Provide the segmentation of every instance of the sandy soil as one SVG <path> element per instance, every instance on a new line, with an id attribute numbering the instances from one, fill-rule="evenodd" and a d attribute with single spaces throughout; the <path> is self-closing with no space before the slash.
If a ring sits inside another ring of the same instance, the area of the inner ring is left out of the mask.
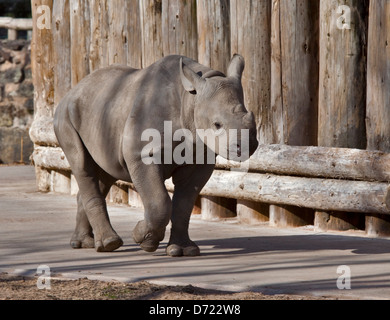
<path id="1" fill-rule="evenodd" d="M 318 297 L 291 295 L 264 295 L 260 293 L 251 292 L 231 293 L 204 289 L 191 286 L 164 286 L 151 284 L 147 282 L 126 283 L 116 282 L 107 282 L 91 280 L 84 278 L 76 280 L 66 280 L 54 278 L 50 280 L 50 289 L 38 289 L 37 284 L 37 278 L 26 278 L 18 276 L 13 276 L 3 273 L 0 276 L 0 300 L 331 300 L 336 299 L 331 297 Z"/>

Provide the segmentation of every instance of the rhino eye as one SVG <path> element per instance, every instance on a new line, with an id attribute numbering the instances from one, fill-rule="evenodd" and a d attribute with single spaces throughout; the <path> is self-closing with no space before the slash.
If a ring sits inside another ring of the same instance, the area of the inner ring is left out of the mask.
<path id="1" fill-rule="evenodd" d="M 218 130 L 222 128 L 222 124 L 219 122 L 214 122 L 213 124 L 216 130 Z"/>

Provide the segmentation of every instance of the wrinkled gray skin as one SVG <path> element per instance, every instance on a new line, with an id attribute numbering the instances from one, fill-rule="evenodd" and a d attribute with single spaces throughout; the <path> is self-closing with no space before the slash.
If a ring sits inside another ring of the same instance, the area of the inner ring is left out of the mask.
<path id="1" fill-rule="evenodd" d="M 94 248 L 98 251 L 113 251 L 124 243 L 111 226 L 106 206 L 105 198 L 112 184 L 117 180 L 132 182 L 141 196 L 145 208 L 144 219 L 137 224 L 133 231 L 133 238 L 145 251 L 154 252 L 164 237 L 166 227 L 170 220 L 172 224 L 170 239 L 166 251 L 169 256 L 199 256 L 199 248 L 189 237 L 188 230 L 190 215 L 197 196 L 212 174 L 215 164 L 144 164 L 141 158 L 141 151 L 150 141 L 141 141 L 141 134 L 145 129 L 154 128 L 163 133 L 163 121 L 173 121 L 173 132 L 180 128 L 188 128 L 195 135 L 195 129 L 250 129 L 249 156 L 258 146 L 255 121 L 252 113 L 248 113 L 244 106 L 241 79 L 245 61 L 239 54 L 233 57 L 226 76 L 210 69 L 188 58 L 174 55 L 165 57 L 147 68 L 139 70 L 124 66 L 111 66 L 94 72 L 83 79 L 78 85 L 71 89 L 59 104 L 54 117 L 54 129 L 59 142 L 68 160 L 79 186 L 76 227 L 70 243 L 73 248 Z M 163 180 L 172 177 L 175 188 L 172 201 L 169 196 Z M 240 155 L 241 145 L 229 145 L 229 154 Z M 179 142 L 173 142 L 173 150 Z"/>

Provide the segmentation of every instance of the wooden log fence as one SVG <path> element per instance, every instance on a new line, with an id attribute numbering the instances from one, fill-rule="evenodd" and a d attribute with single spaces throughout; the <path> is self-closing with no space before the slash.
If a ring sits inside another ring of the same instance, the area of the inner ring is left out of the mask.
<path id="1" fill-rule="evenodd" d="M 17 38 L 17 31 L 20 30 L 27 30 L 28 34 L 27 38 L 31 40 L 31 31 L 33 27 L 33 24 L 32 19 L 24 18 L 23 18 L 22 18 L 0 17 L 0 28 L 2 28 L 7 29 L 8 35 L 7 33 L 8 40 L 16 40 Z"/>
<path id="2" fill-rule="evenodd" d="M 248 160 L 242 163 L 232 161 L 228 161 L 218 156 L 216 162 L 216 169 L 241 172 L 245 171 L 253 173 L 266 173 L 278 175 L 286 175 L 313 178 L 319 178 L 390 183 L 390 153 L 386 153 L 379 151 L 370 151 L 357 149 L 341 148 L 311 147 L 305 147 L 282 145 L 260 145 L 252 157 Z M 37 165 L 50 169 L 58 168 L 62 170 L 71 170 L 65 156 L 60 147 L 52 147 L 36 145 L 33 155 L 33 159 Z M 291 159 L 295 160 L 291 164 Z"/>
<path id="3" fill-rule="evenodd" d="M 222 169 L 247 169 L 252 172 L 267 173 L 271 173 L 281 175 L 290 175 L 308 177 L 321 177 L 325 178 L 388 182 L 390 181 L 390 154 L 379 151 L 370 151 L 358 149 L 345 148 L 293 146 L 283 145 L 260 145 L 253 156 L 248 161 L 241 163 L 226 160 L 217 156 L 217 168 Z"/>
<path id="4" fill-rule="evenodd" d="M 387 181 L 390 177 L 390 154 L 379 152 L 372 153 L 367 151 L 336 148 L 310 147 L 294 147 L 283 145 L 261 146 L 256 154 L 247 162 L 251 163 L 250 172 L 231 171 L 223 169 L 234 169 L 238 168 L 238 163 L 218 164 L 219 170 L 215 170 L 210 180 L 202 190 L 201 195 L 212 197 L 221 197 L 272 204 L 289 205 L 322 210 L 390 214 L 390 186 L 387 182 L 375 181 L 376 173 L 370 173 L 357 175 L 355 167 L 350 165 L 355 162 L 384 164 L 380 180 Z M 36 147 L 33 154 L 35 165 L 50 170 L 70 171 L 71 169 L 61 148 Z M 303 166 L 307 162 L 307 158 L 316 158 L 319 154 L 322 158 L 326 154 L 330 155 L 324 161 L 308 161 L 322 170 L 319 175 L 310 170 L 306 172 L 306 177 L 300 176 L 293 176 L 299 172 L 305 174 Z M 286 159 L 302 151 L 305 155 L 298 159 L 299 164 L 295 167 L 286 165 Z M 343 170 L 341 176 L 334 168 L 336 156 Z M 168 190 L 173 192 L 174 186 L 171 181 L 167 180 L 166 185 Z M 285 158 L 276 156 L 281 149 L 284 154 Z M 119 182 L 121 186 L 125 182 Z"/>
<path id="5" fill-rule="evenodd" d="M 388 76 L 389 1 L 325 0 L 253 0 L 247 3 L 235 0 L 189 0 L 136 0 L 132 1 L 84 0 L 32 0 L 33 23 L 38 19 L 37 7 L 47 5 L 52 12 L 51 29 L 33 28 L 32 64 L 35 93 L 35 118 L 30 132 L 35 148 L 32 158 L 36 168 L 38 188 L 43 191 L 65 191 L 77 194 L 77 185 L 54 134 L 52 120 L 56 106 L 67 91 L 89 73 L 113 63 L 127 64 L 137 68 L 145 67 L 167 54 L 184 54 L 220 71 L 225 71 L 231 55 L 237 52 L 245 56 L 246 66 L 242 77 L 246 107 L 256 115 L 261 145 L 249 161 L 241 164 L 217 158 L 216 170 L 202 192 L 195 211 L 210 219 L 228 217 L 235 211 L 240 221 L 292 226 L 308 223 L 307 217 L 320 228 L 343 229 L 338 221 L 332 227 L 330 221 L 341 217 L 353 226 L 358 212 L 365 218 L 365 229 L 369 235 L 390 234 L 389 183 L 390 179 L 389 114 L 390 80 Z M 108 201 L 121 201 L 143 207 L 133 185 L 119 181 L 111 190 Z M 174 185 L 167 179 L 166 186 L 172 193 Z"/>

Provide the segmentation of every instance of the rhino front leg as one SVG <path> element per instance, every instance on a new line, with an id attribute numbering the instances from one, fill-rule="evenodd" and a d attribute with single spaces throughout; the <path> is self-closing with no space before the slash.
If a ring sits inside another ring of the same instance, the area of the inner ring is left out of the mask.
<path id="1" fill-rule="evenodd" d="M 130 172 L 133 183 L 143 202 L 145 212 L 144 213 L 145 219 L 138 222 L 132 233 L 134 241 L 139 244 L 144 251 L 153 252 L 158 248 L 160 242 L 164 239 L 166 227 L 170 219 L 172 208 L 172 202 L 166 189 L 162 175 L 162 173 L 157 165 L 145 165 L 145 164 L 132 165 Z"/>
<path id="2" fill-rule="evenodd" d="M 178 169 L 173 177 L 173 180 L 175 187 L 173 198 L 173 208 L 171 220 L 172 224 L 170 239 L 166 251 L 167 254 L 171 256 L 195 256 L 200 255 L 200 248 L 190 239 L 188 231 L 190 218 L 192 210 L 199 193 L 210 177 L 214 169 L 214 165 L 196 165 Z"/>

